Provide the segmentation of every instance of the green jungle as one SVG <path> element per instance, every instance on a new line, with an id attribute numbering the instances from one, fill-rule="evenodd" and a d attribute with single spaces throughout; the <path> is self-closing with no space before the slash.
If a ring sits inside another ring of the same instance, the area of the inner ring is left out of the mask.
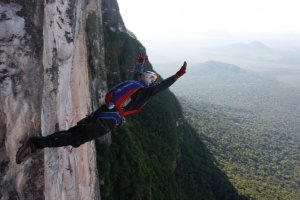
<path id="1" fill-rule="evenodd" d="M 185 118 L 197 132 L 217 161 L 218 165 L 230 179 L 231 183 L 238 189 L 239 193 L 252 199 L 287 199 L 294 200 L 300 198 L 300 128 L 300 89 L 286 86 L 267 74 L 244 70 L 237 66 L 225 63 L 215 62 L 208 62 L 191 67 L 191 73 L 174 87 L 173 90 L 180 100 L 184 113 Z"/>

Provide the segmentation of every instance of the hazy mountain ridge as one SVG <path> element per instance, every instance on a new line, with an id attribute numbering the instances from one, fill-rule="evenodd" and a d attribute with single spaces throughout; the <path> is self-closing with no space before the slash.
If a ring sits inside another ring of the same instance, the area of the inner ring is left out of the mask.
<path id="1" fill-rule="evenodd" d="M 227 63 L 231 63 L 247 69 L 259 71 L 282 70 L 298 70 L 297 74 L 300 74 L 300 59 L 299 55 L 300 49 L 300 34 L 280 34 L 258 35 L 238 36 L 222 34 L 215 36 L 212 34 L 205 35 L 206 34 L 200 35 L 195 39 L 186 38 L 185 40 L 181 40 L 153 42 L 151 44 L 153 49 L 151 53 L 155 56 L 158 65 L 167 70 L 175 66 L 174 60 L 181 61 L 179 60 L 186 59 L 189 64 L 196 64 L 200 62 L 206 62 L 210 60 L 215 60 Z M 168 52 L 167 56 L 164 52 Z"/>
<path id="2" fill-rule="evenodd" d="M 219 62 L 212 61 L 192 66 L 190 68 L 191 73 L 187 74 L 187 78 L 175 86 L 172 90 L 179 96 L 191 96 L 203 101 L 210 101 L 210 102 L 222 105 L 226 105 L 244 108 L 261 114 L 265 116 L 272 116 L 272 112 L 276 113 L 280 112 L 283 116 L 277 117 L 284 119 L 284 117 L 291 115 L 290 113 L 294 113 L 298 110 L 299 104 L 298 99 L 300 95 L 300 89 L 290 87 L 278 81 L 272 77 L 263 75 L 252 71 L 245 70 L 235 65 Z M 190 89 L 184 89 L 185 87 Z M 294 115 L 296 119 L 296 114 L 294 114 Z"/>
<path id="3" fill-rule="evenodd" d="M 189 68 L 190 74 L 188 75 L 197 76 L 200 74 L 207 75 L 214 75 L 218 74 L 223 75 L 231 75 L 243 73 L 246 71 L 236 65 L 222 62 L 214 61 L 206 61 L 208 62 L 198 64 L 197 66 L 190 66 Z"/>
<path id="4" fill-rule="evenodd" d="M 231 50 L 237 52 L 249 53 L 250 52 L 262 52 L 269 53 L 274 51 L 275 50 L 271 48 L 259 41 L 253 41 L 249 43 L 236 43 L 225 46 L 224 49 Z"/>
<path id="5" fill-rule="evenodd" d="M 285 65 L 289 65 L 289 68 L 299 69 L 300 60 L 299 56 L 299 51 L 291 48 L 287 50 L 272 48 L 259 41 L 251 41 L 253 42 L 245 43 L 240 42 L 238 43 L 233 43 L 223 46 L 208 48 L 206 52 L 205 48 L 200 51 L 213 59 L 214 54 L 215 55 L 214 59 L 218 59 L 222 58 L 226 62 L 233 62 L 238 61 L 237 64 L 244 66 L 250 69 L 252 68 L 258 70 L 258 66 L 265 70 L 265 68 L 268 69 L 270 65 L 276 66 L 279 68 L 285 68 L 284 64 Z M 266 63 L 262 66 L 261 63 Z"/>

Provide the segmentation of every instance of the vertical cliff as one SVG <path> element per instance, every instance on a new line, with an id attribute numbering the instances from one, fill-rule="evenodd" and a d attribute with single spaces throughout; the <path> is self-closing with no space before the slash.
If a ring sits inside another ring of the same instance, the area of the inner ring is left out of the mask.
<path id="1" fill-rule="evenodd" d="M 0 167 L 0 198 L 4 199 L 15 198 L 21 198 L 25 199 L 35 196 L 39 198 L 43 196 L 43 174 L 44 170 L 43 165 L 43 155 L 40 154 L 32 159 L 25 165 L 16 165 L 15 158 L 16 151 L 21 142 L 27 136 L 40 134 L 43 84 L 43 66 L 42 62 L 43 52 L 43 6 L 36 2 L 31 4 L 11 3 L 0 2 L 0 7 L 0 105 Z M 29 181 L 33 184 L 28 185 Z"/>
<path id="2" fill-rule="evenodd" d="M 100 195 L 97 177 L 94 142 L 87 143 L 76 149 L 70 147 L 46 149 L 19 166 L 15 162 L 16 152 L 22 141 L 27 137 L 35 135 L 48 135 L 57 130 L 66 129 L 76 124 L 76 122 L 97 107 L 106 87 L 106 71 L 104 63 L 104 54 L 102 26 L 101 0 L 67 0 L 55 1 L 49 0 L 43 1 L 0 1 L 0 136 L 0 199 L 99 199 Z"/>

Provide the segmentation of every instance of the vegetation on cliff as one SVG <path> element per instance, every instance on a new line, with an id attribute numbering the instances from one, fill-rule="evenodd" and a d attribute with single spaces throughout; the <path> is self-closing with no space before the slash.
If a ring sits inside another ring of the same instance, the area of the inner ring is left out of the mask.
<path id="1" fill-rule="evenodd" d="M 214 159 L 200 139 L 198 135 L 184 119 L 179 102 L 171 92 L 167 90 L 153 98 L 143 111 L 138 114 L 127 118 L 123 126 L 112 133 L 112 144 L 109 146 L 102 144 L 97 145 L 97 155 L 99 176 L 101 187 L 101 193 L 102 199 L 241 199 L 234 187 L 233 187 L 224 173 L 217 168 Z M 135 58 L 137 54 L 146 50 L 136 39 L 131 37 L 127 33 L 105 30 L 105 36 L 106 64 L 108 68 L 108 85 L 111 86 L 119 82 L 132 78 L 132 74 L 131 70 L 134 66 Z M 147 70 L 153 69 L 149 64 Z"/>

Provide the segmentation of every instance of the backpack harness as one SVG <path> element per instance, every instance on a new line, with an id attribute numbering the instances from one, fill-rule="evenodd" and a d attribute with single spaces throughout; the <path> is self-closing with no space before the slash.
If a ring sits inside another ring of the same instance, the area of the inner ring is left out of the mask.
<path id="1" fill-rule="evenodd" d="M 116 123 L 116 127 L 120 125 L 122 121 L 122 117 L 125 117 L 131 115 L 140 111 L 143 107 L 144 106 L 140 106 L 140 107 L 133 110 L 125 111 L 124 111 L 123 107 L 130 98 L 134 93 L 145 86 L 144 84 L 138 81 L 130 80 L 120 83 L 112 88 L 106 95 L 105 98 L 105 102 L 107 106 L 108 106 L 110 110 L 114 108 L 116 109 L 116 111 L 108 112 L 101 112 L 97 117 L 105 119 L 114 119 Z"/>
<path id="2" fill-rule="evenodd" d="M 122 122 L 122 117 L 116 112 L 100 112 L 102 113 L 95 115 L 94 113 L 93 117 L 94 119 L 98 118 L 103 119 L 113 119 L 115 122 L 115 127 L 119 126 Z"/>

